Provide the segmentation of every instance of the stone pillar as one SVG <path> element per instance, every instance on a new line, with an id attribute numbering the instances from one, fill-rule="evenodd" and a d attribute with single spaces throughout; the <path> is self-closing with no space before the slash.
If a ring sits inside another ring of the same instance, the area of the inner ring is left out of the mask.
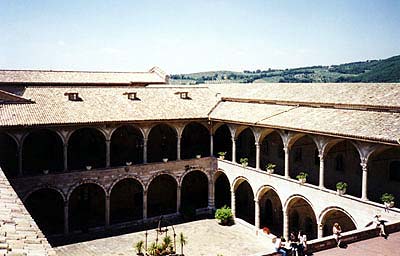
<path id="1" fill-rule="evenodd" d="M 290 159 L 289 157 L 290 151 L 289 147 L 284 147 L 283 149 L 285 153 L 285 178 L 290 178 L 289 170 L 290 166 L 289 167 Z"/>
<path id="2" fill-rule="evenodd" d="M 143 163 L 146 164 L 147 162 L 147 143 L 148 139 L 146 138 L 144 138 L 143 141 Z"/>
<path id="3" fill-rule="evenodd" d="M 64 164 L 64 170 L 65 172 L 68 171 L 68 145 L 69 144 L 65 143 L 63 148 Z"/>
<path id="4" fill-rule="evenodd" d="M 255 205 L 255 225 L 257 229 L 260 229 L 260 209 L 259 202 L 256 198 L 254 201 Z"/>
<path id="5" fill-rule="evenodd" d="M 319 239 L 323 237 L 323 223 L 317 223 L 318 226 L 317 231 L 317 238 Z"/>
<path id="6" fill-rule="evenodd" d="M 214 189 L 214 185 L 212 181 L 209 181 L 208 190 L 208 208 L 210 209 L 214 209 L 215 207 L 215 200 Z"/>
<path id="7" fill-rule="evenodd" d="M 106 142 L 106 167 L 110 167 L 110 143 L 111 141 L 109 140 L 104 141 Z"/>
<path id="8" fill-rule="evenodd" d="M 177 204 L 176 207 L 176 211 L 178 214 L 181 206 L 181 186 L 177 186 L 177 202 L 176 200 Z"/>
<path id="9" fill-rule="evenodd" d="M 319 156 L 320 161 L 319 172 L 319 186 L 320 188 L 324 188 L 324 157 L 321 153 Z"/>
<path id="10" fill-rule="evenodd" d="M 368 199 L 367 192 L 368 178 L 367 176 L 368 172 L 367 165 L 367 161 L 366 159 L 362 159 L 360 164 L 362 168 L 362 188 L 361 199 L 367 201 Z"/>
<path id="11" fill-rule="evenodd" d="M 69 203 L 70 202 L 66 201 L 64 203 L 64 235 L 68 235 L 69 233 L 69 206 L 68 208 Z"/>
<path id="12" fill-rule="evenodd" d="M 177 136 L 177 160 L 181 160 L 181 136 Z"/>
<path id="13" fill-rule="evenodd" d="M 235 208 L 236 210 L 235 199 L 235 192 L 232 187 L 231 194 L 231 209 L 233 216 L 234 219 L 236 217 L 236 213 Z"/>
<path id="14" fill-rule="evenodd" d="M 260 170 L 260 145 L 257 141 L 255 144 L 256 148 L 256 170 Z"/>
<path id="15" fill-rule="evenodd" d="M 235 163 L 236 163 L 236 140 L 233 136 L 232 138 L 232 162 Z"/>
<path id="16" fill-rule="evenodd" d="M 213 139 L 213 135 L 211 132 L 210 137 L 210 156 L 213 156 L 214 154 Z"/>
<path id="17" fill-rule="evenodd" d="M 22 145 L 19 145 L 18 151 L 19 149 L 18 156 L 18 164 L 19 172 L 19 176 L 22 176 L 23 174 L 22 154 Z"/>
<path id="18" fill-rule="evenodd" d="M 284 210 L 283 211 L 283 237 L 286 239 L 288 239 L 289 235 L 289 221 L 288 212 Z"/>
<path id="19" fill-rule="evenodd" d="M 108 195 L 106 195 L 105 200 L 105 227 L 108 228 L 110 224 L 110 196 Z"/>
<path id="20" fill-rule="evenodd" d="M 147 219 L 147 190 L 143 192 L 143 219 Z"/>

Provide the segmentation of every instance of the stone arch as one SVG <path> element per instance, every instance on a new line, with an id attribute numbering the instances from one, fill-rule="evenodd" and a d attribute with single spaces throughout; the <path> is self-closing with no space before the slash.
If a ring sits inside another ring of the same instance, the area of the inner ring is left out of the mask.
<path id="1" fill-rule="evenodd" d="M 290 165 L 290 177 L 295 179 L 297 175 L 301 172 L 308 172 L 307 183 L 315 185 L 319 185 L 319 165 L 320 163 L 319 158 L 315 159 L 315 152 L 319 150 L 315 141 L 311 135 L 303 134 L 297 134 L 299 135 L 291 140 L 290 155 Z"/>
<path id="2" fill-rule="evenodd" d="M 324 179 L 325 187 L 332 190 L 336 190 L 336 183 L 341 181 L 348 183 L 347 193 L 354 196 L 359 197 L 361 196 L 361 186 L 362 172 L 359 152 L 352 142 L 348 140 L 343 140 L 339 141 L 336 141 L 327 148 L 326 153 L 324 160 L 325 175 Z"/>
<path id="3" fill-rule="evenodd" d="M 233 186 L 235 194 L 235 203 L 236 217 L 240 218 L 251 224 L 255 225 L 255 210 L 254 193 L 252 188 L 250 184 L 247 179 L 239 179 L 240 177 L 236 179 Z"/>
<path id="4" fill-rule="evenodd" d="M 284 147 L 283 143 L 282 138 L 278 132 L 278 131 L 274 130 L 267 134 L 261 138 L 260 149 L 260 167 L 265 169 L 266 164 L 271 163 L 276 165 L 274 173 L 284 176 L 284 162 L 285 154 L 283 149 Z"/>
<path id="5" fill-rule="evenodd" d="M 18 146 L 19 144 L 17 139 L 13 136 L 7 133 L 0 133 L 0 167 L 7 177 L 14 177 L 18 175 L 18 151 L 19 147 Z"/>
<path id="6" fill-rule="evenodd" d="M 214 133 L 213 139 L 213 143 L 214 153 L 218 155 L 218 152 L 226 152 L 225 159 L 228 160 L 232 160 L 232 139 L 230 130 L 227 124 L 223 124 L 217 128 Z"/>
<path id="7" fill-rule="evenodd" d="M 208 206 L 208 200 L 209 194 L 208 196 L 209 180 L 207 174 L 200 170 L 194 170 L 189 172 L 188 172 L 182 177 L 181 184 L 181 208 L 184 210 L 196 209 L 205 208 Z"/>
<path id="8" fill-rule="evenodd" d="M 195 169 L 189 169 L 184 172 L 179 178 L 178 181 L 178 185 L 181 186 L 182 184 L 182 180 L 183 182 L 184 177 L 192 172 L 196 171 L 200 171 L 201 172 L 207 177 L 208 183 L 211 182 L 211 178 L 209 173 L 202 168 L 197 168 Z"/>
<path id="9" fill-rule="evenodd" d="M 216 208 L 220 208 L 224 206 L 225 205 L 231 207 L 231 192 L 229 180 L 227 176 L 223 171 L 219 170 L 214 175 L 214 186 L 215 202 L 215 206 Z"/>
<path id="10" fill-rule="evenodd" d="M 322 228 L 322 231 L 323 237 L 327 236 L 332 235 L 332 230 L 333 224 L 337 222 L 341 226 L 342 230 L 342 232 L 345 232 L 357 229 L 357 224 L 355 220 L 348 212 L 343 209 L 339 207 L 333 206 L 324 209 L 319 215 L 319 219 L 320 227 L 318 228 Z"/>
<path id="11" fill-rule="evenodd" d="M 109 196 L 112 190 L 115 185 L 116 184 L 122 180 L 127 179 L 133 179 L 140 183 L 141 187 L 142 185 L 143 190 L 145 190 L 146 186 L 144 182 L 141 178 L 140 176 L 133 174 L 127 174 L 129 175 L 125 175 L 114 180 L 108 188 L 107 191 L 107 193 Z"/>
<path id="12" fill-rule="evenodd" d="M 135 220 L 143 218 L 143 200 L 144 188 L 141 182 L 137 179 L 128 177 L 128 178 L 121 179 L 120 178 L 118 182 L 114 183 L 110 191 L 110 221 L 112 224 L 117 223 Z"/>
<path id="13" fill-rule="evenodd" d="M 57 189 L 52 188 L 48 187 L 42 187 L 30 192 L 26 197 L 24 201 L 26 208 L 40 229 L 46 236 L 51 235 L 58 234 L 62 234 L 64 230 L 64 197 L 62 193 Z"/>
<path id="14" fill-rule="evenodd" d="M 175 181 L 178 187 L 180 183 L 180 182 L 179 178 L 176 177 L 172 171 L 168 170 L 163 170 L 154 174 L 149 178 L 147 183 L 145 187 L 145 191 L 147 191 L 151 182 L 156 178 L 161 175 L 167 175 L 172 177 Z"/>
<path id="15" fill-rule="evenodd" d="M 88 181 L 86 182 L 81 182 L 76 186 L 74 186 L 70 193 L 68 198 L 69 208 L 69 223 L 72 230 L 80 230 L 83 232 L 87 232 L 91 228 L 102 226 L 105 224 L 105 208 L 106 192 L 104 187 L 92 181 Z"/>
<path id="16" fill-rule="evenodd" d="M 104 185 L 95 180 L 91 179 L 86 179 L 81 181 L 80 181 L 76 183 L 69 189 L 67 194 L 66 197 L 67 201 L 71 200 L 70 199 L 70 197 L 73 191 L 78 187 L 85 184 L 94 184 L 102 188 L 106 196 L 110 195 L 107 192 L 107 190 Z"/>
<path id="17" fill-rule="evenodd" d="M 33 193 L 34 193 L 39 190 L 46 189 L 53 190 L 59 193 L 63 200 L 63 202 L 66 202 L 67 197 L 66 196 L 62 190 L 54 186 L 47 184 L 45 185 L 43 185 L 36 187 L 28 192 L 23 196 L 22 201 L 25 202 L 28 197 Z"/>
<path id="18" fill-rule="evenodd" d="M 187 124 L 183 129 L 181 141 L 181 151 L 182 159 L 186 159 L 193 158 L 197 155 L 206 156 L 210 156 L 210 133 L 207 127 L 202 124 L 198 122 L 191 122 Z"/>
<path id="19" fill-rule="evenodd" d="M 106 137 L 102 131 L 95 128 L 81 128 L 74 131 L 69 137 L 68 144 L 68 167 L 73 170 L 82 169 L 86 166 L 90 166 L 96 168 L 100 168 L 105 167 L 106 163 L 106 142 L 105 144 Z"/>
<path id="20" fill-rule="evenodd" d="M 149 131 L 147 147 L 148 158 L 148 162 L 161 162 L 162 158 L 167 158 L 170 160 L 177 160 L 177 129 L 174 127 L 164 123 L 160 123 L 153 126 Z"/>
<path id="21" fill-rule="evenodd" d="M 317 217 L 315 213 L 314 207 L 308 199 L 301 195 L 296 194 L 289 197 L 286 201 L 284 205 L 284 211 L 288 214 L 289 222 L 289 232 L 303 230 L 306 234 L 309 240 L 317 238 Z"/>
<path id="22" fill-rule="evenodd" d="M 147 189 L 147 207 L 148 217 L 153 217 L 177 212 L 177 194 L 178 184 L 176 179 L 172 175 L 165 173 L 161 173 L 152 178 Z"/>
<path id="23" fill-rule="evenodd" d="M 111 135 L 110 146 L 110 166 L 122 166 L 131 163 L 139 164 L 143 163 L 143 132 L 139 129 L 134 126 L 128 125 L 122 125 L 112 131 Z"/>
<path id="24" fill-rule="evenodd" d="M 39 130 L 34 130 L 24 135 L 22 139 L 22 162 L 23 172 L 27 174 L 42 174 L 46 170 L 52 172 L 60 171 L 63 170 L 63 138 L 56 132 L 52 130 L 46 129 L 37 129 Z"/>
<path id="25" fill-rule="evenodd" d="M 236 158 L 238 162 L 241 158 L 248 158 L 248 165 L 255 168 L 256 156 L 255 136 L 253 130 L 249 127 L 241 131 L 237 134 L 236 147 Z"/>
<path id="26" fill-rule="evenodd" d="M 268 185 L 263 185 L 265 186 L 260 187 L 256 194 L 256 198 L 260 208 L 260 214 L 259 218 L 260 227 L 268 227 L 274 235 L 281 236 L 283 233 L 283 217 L 282 202 L 277 190 L 273 187 Z"/>

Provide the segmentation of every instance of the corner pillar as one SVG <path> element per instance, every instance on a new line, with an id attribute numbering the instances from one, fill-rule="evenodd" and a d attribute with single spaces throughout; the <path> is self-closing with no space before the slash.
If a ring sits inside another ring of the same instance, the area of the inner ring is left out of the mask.
<path id="1" fill-rule="evenodd" d="M 144 138 L 143 141 L 143 163 L 146 164 L 147 162 L 147 143 L 148 139 L 146 138 Z"/>
<path id="2" fill-rule="evenodd" d="M 68 171 L 68 143 L 65 143 L 63 146 L 63 154 L 64 160 L 63 158 L 64 162 L 64 172 Z"/>
<path id="3" fill-rule="evenodd" d="M 320 163 L 319 170 L 319 186 L 321 189 L 325 188 L 324 183 L 324 156 L 321 154 L 319 154 Z"/>
<path id="4" fill-rule="evenodd" d="M 144 220 L 147 219 L 147 190 L 143 192 L 143 218 Z"/>
<path id="5" fill-rule="evenodd" d="M 107 229 L 110 225 L 110 196 L 108 195 L 106 195 L 105 202 L 105 226 Z"/>
<path id="6" fill-rule="evenodd" d="M 109 140 L 104 141 L 106 142 L 106 167 L 110 167 L 110 147 L 111 141 Z"/>
<path id="7" fill-rule="evenodd" d="M 69 206 L 68 208 L 69 203 L 70 202 L 66 201 L 64 203 L 64 234 L 66 237 L 69 233 Z"/>
<path id="8" fill-rule="evenodd" d="M 214 154 L 213 139 L 213 135 L 214 134 L 210 133 L 210 156 L 213 156 Z"/>
<path id="9" fill-rule="evenodd" d="M 284 147 L 283 149 L 285 153 L 285 178 L 290 178 L 289 168 L 290 166 L 289 167 L 290 160 L 289 162 L 290 158 L 289 157 L 290 151 L 289 147 Z"/>
<path id="10" fill-rule="evenodd" d="M 368 199 L 368 193 L 367 189 L 368 183 L 368 170 L 367 161 L 366 159 L 362 159 L 360 164 L 362 168 L 362 188 L 361 199 L 365 201 L 369 200 Z"/>
<path id="11" fill-rule="evenodd" d="M 177 189 L 177 195 L 176 204 L 177 202 L 176 207 L 176 211 L 178 214 L 181 206 L 181 186 L 178 186 Z"/>
<path id="12" fill-rule="evenodd" d="M 181 160 L 181 136 L 177 136 L 177 160 Z"/>
<path id="13" fill-rule="evenodd" d="M 208 209 L 214 209 L 215 207 L 215 200 L 214 187 L 213 182 L 210 181 L 208 187 Z"/>
<path id="14" fill-rule="evenodd" d="M 232 162 L 235 163 L 236 163 L 236 140 L 233 136 L 232 138 Z"/>

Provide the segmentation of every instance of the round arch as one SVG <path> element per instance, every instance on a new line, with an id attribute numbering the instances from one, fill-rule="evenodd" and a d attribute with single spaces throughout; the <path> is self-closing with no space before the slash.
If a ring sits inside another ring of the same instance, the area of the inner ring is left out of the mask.
<path id="1" fill-rule="evenodd" d="M 143 218 L 143 195 L 144 191 L 141 182 L 136 179 L 132 178 L 126 178 L 120 180 L 113 185 L 110 191 L 110 221 L 112 224 L 141 219 Z"/>
<path id="2" fill-rule="evenodd" d="M 317 217 L 313 206 L 309 200 L 303 196 L 295 194 L 289 197 L 286 201 L 284 205 L 284 211 L 288 214 L 289 220 L 289 231 L 296 231 L 303 230 L 306 234 L 309 240 L 317 238 Z"/>
<path id="3" fill-rule="evenodd" d="M 216 208 L 220 208 L 224 206 L 225 205 L 231 207 L 231 186 L 229 182 L 229 180 L 227 176 L 223 171 L 219 170 L 214 175 L 214 188 L 215 202 L 215 206 Z"/>
<path id="4" fill-rule="evenodd" d="M 219 152 L 226 152 L 225 159 L 228 160 L 232 160 L 232 138 L 230 130 L 227 124 L 220 124 L 222 125 L 218 126 L 214 133 L 213 138 L 213 144 L 214 154 L 218 153 Z"/>
<path id="5" fill-rule="evenodd" d="M 47 187 L 45 188 L 39 188 L 35 190 L 30 192 L 26 197 L 24 201 L 26 208 L 41 230 L 46 236 L 50 235 L 59 234 L 63 234 L 64 222 L 64 199 L 63 194 L 59 191 L 52 188 Z"/>
<path id="6" fill-rule="evenodd" d="M 34 130 L 26 134 L 25 135 L 22 140 L 22 162 L 23 172 L 32 175 L 37 174 L 41 174 L 48 171 L 52 172 L 59 171 L 63 170 L 63 138 L 56 132 L 52 130 L 46 129 L 37 129 L 39 130 Z"/>
<path id="7" fill-rule="evenodd" d="M 176 179 L 172 175 L 165 173 L 160 173 L 151 179 L 147 189 L 147 205 L 148 217 L 153 217 L 177 212 L 177 188 L 178 184 Z"/>
<path id="8" fill-rule="evenodd" d="M 267 185 L 263 185 L 265 186 L 260 187 L 256 195 L 257 201 L 259 205 L 260 209 L 260 214 L 259 219 L 260 227 L 268 227 L 274 235 L 281 236 L 283 233 L 283 219 L 282 202 L 280 197 L 277 191 L 274 187 Z"/>
<path id="9" fill-rule="evenodd" d="M 83 169 L 87 166 L 98 168 L 105 167 L 106 161 L 106 148 L 105 137 L 104 133 L 99 130 L 95 128 L 81 128 L 74 131 L 70 136 L 68 142 L 68 165 L 69 169 L 75 170 L 79 169 Z"/>
<path id="10" fill-rule="evenodd" d="M 266 166 L 269 162 L 276 165 L 274 173 L 280 175 L 284 176 L 284 150 L 283 141 L 278 131 L 274 130 L 264 136 L 261 140 L 260 147 L 260 167 L 265 169 Z"/>
<path id="11" fill-rule="evenodd" d="M 242 158 L 248 158 L 248 165 L 252 167 L 255 167 L 255 163 L 256 161 L 255 157 L 256 153 L 255 138 L 253 131 L 250 127 L 248 127 L 241 131 L 237 134 L 236 147 L 236 159 L 239 160 Z"/>
<path id="12" fill-rule="evenodd" d="M 254 193 L 252 188 L 250 184 L 247 180 L 243 180 L 239 183 L 235 183 L 237 184 L 237 186 L 235 190 L 235 203 L 236 217 L 240 218 L 251 224 L 255 225 L 255 208 Z"/>
<path id="13" fill-rule="evenodd" d="M 355 220 L 348 212 L 343 209 L 339 207 L 333 206 L 325 208 L 320 214 L 319 217 L 319 222 L 323 231 L 323 237 L 328 236 L 333 234 L 332 232 L 332 228 L 334 223 L 339 223 L 342 229 L 342 232 L 345 232 L 357 229 L 357 224 Z"/>
<path id="14" fill-rule="evenodd" d="M 163 158 L 167 158 L 170 160 L 176 160 L 177 156 L 177 132 L 175 128 L 167 124 L 162 123 L 154 126 L 149 130 L 148 140 L 147 147 L 148 158 L 148 162 L 161 162 Z"/>
<path id="15" fill-rule="evenodd" d="M 7 177 L 14 177 L 18 175 L 18 142 L 15 137 L 7 133 L 0 133 L 0 167 L 3 171 Z"/>
<path id="16" fill-rule="evenodd" d="M 185 174 L 182 179 L 181 184 L 181 209 L 183 212 L 188 211 L 192 211 L 190 210 L 195 209 L 206 208 L 208 205 L 208 190 L 209 180 L 207 175 L 202 171 L 198 170 L 194 170 Z"/>
<path id="17" fill-rule="evenodd" d="M 186 124 L 182 132 L 181 147 L 181 151 L 182 159 L 186 159 L 193 158 L 197 155 L 206 156 L 210 156 L 210 133 L 208 129 L 202 124 L 197 122 L 191 122 Z"/>
<path id="18" fill-rule="evenodd" d="M 120 126 L 114 130 L 111 135 L 110 152 L 110 162 L 111 166 L 122 166 L 131 163 L 143 163 L 143 134 L 141 130 L 133 126 L 129 125 Z"/>
<path id="19" fill-rule="evenodd" d="M 80 230 L 83 232 L 87 232 L 91 228 L 96 227 L 103 226 L 105 222 L 105 201 L 106 193 L 103 187 L 95 183 L 91 182 L 84 182 L 86 183 L 81 183 L 73 189 L 69 196 L 69 223 L 72 230 Z"/>

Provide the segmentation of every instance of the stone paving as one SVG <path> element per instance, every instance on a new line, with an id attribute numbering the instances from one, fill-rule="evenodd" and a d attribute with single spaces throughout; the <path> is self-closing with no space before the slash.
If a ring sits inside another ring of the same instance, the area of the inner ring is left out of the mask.
<path id="1" fill-rule="evenodd" d="M 181 232 L 187 237 L 187 245 L 184 246 L 184 254 L 190 256 L 215 256 L 220 255 L 229 256 L 250 255 L 262 252 L 266 254 L 274 251 L 272 242 L 263 236 L 256 236 L 255 232 L 241 224 L 237 224 L 232 226 L 222 226 L 217 224 L 216 220 L 208 219 L 181 224 L 174 226 L 177 234 Z M 112 255 L 121 256 L 136 255 L 132 245 L 140 240 L 145 238 L 144 232 L 132 233 L 73 244 L 61 246 L 55 248 L 58 256 L 89 256 L 93 255 L 100 256 Z M 153 229 L 149 233 L 149 241 L 154 241 L 156 233 Z M 179 244 L 177 242 L 177 251 L 180 252 Z M 172 235 L 172 232 L 168 234 Z"/>
<path id="2" fill-rule="evenodd" d="M 389 256 L 400 255 L 398 247 L 400 244 L 400 232 L 395 232 L 397 233 L 390 234 L 387 240 L 381 237 L 378 237 L 358 242 L 347 245 L 349 246 L 345 249 L 339 248 L 335 248 L 315 253 L 312 255 L 319 256 L 341 256 L 345 255 L 358 256 Z"/>

